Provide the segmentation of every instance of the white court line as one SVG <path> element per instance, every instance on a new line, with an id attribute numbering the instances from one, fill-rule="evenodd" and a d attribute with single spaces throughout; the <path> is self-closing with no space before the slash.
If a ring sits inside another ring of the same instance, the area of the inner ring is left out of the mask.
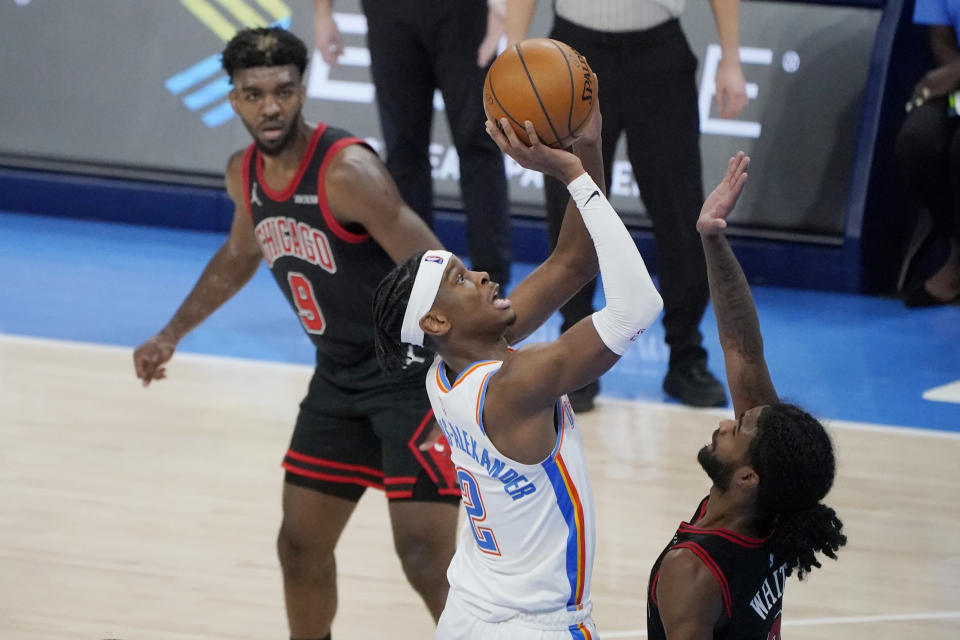
<path id="1" fill-rule="evenodd" d="M 952 619 L 960 619 L 960 610 L 950 612 L 938 612 L 903 614 L 883 614 L 864 616 L 829 617 L 821 618 L 811 618 L 795 620 L 783 620 L 782 627 L 805 626 L 823 626 L 849 624 L 864 624 L 890 622 L 913 621 Z M 598 635 L 605 640 L 615 638 L 631 638 L 646 637 L 646 630 L 628 630 L 624 631 L 605 632 Z"/>
<path id="2" fill-rule="evenodd" d="M 229 364 L 233 366 L 253 366 L 276 370 L 286 370 L 296 372 L 313 372 L 315 366 L 293 363 L 227 356 L 222 356 L 176 351 L 173 360 L 186 360 L 190 361 Z M 132 355 L 134 348 L 114 345 L 34 337 L 0 333 L 0 343 L 23 344 L 49 348 L 68 348 L 92 351 L 109 351 L 126 353 L 130 355 L 132 364 Z"/>
<path id="3" fill-rule="evenodd" d="M 960 439 L 960 433 L 919 427 L 884 425 L 827 419 L 823 420 L 832 428 L 867 431 L 899 435 L 929 437 L 948 439 Z M 222 363 L 234 366 L 255 366 L 279 371 L 312 372 L 315 368 L 311 365 L 226 356 L 219 356 L 177 351 L 174 358 L 199 362 Z M 134 348 L 107 344 L 62 340 L 0 333 L 0 343 L 29 344 L 43 347 L 72 348 L 91 350 L 104 350 L 132 354 Z M 673 403 L 663 403 L 646 400 L 608 397 L 600 395 L 597 403 L 622 404 L 654 408 L 660 410 L 701 413 L 726 418 L 732 418 L 732 409 L 705 408 L 701 409 L 693 408 Z"/>
<path id="4" fill-rule="evenodd" d="M 918 436 L 951 439 L 960 439 L 960 433 L 921 427 L 899 426 L 857 422 L 823 418 L 828 427 L 840 429 L 866 431 L 909 436 Z M 658 410 L 676 411 L 688 413 L 698 413 L 708 416 L 716 416 L 722 418 L 733 418 L 733 408 L 693 408 L 674 403 L 662 403 L 648 400 L 619 398 L 609 397 L 601 395 L 598 399 L 598 404 L 627 404 L 636 406 L 656 408 Z"/>

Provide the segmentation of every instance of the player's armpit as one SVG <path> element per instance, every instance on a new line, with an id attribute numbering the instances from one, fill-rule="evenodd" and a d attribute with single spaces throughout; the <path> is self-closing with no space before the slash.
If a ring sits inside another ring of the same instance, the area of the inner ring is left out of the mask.
<path id="1" fill-rule="evenodd" d="M 724 602 L 717 579 L 698 556 L 690 549 L 673 549 L 665 556 L 660 568 L 655 587 L 656 601 L 668 640 L 712 640 L 714 628 L 723 614 Z"/>
<path id="2" fill-rule="evenodd" d="M 493 395 L 493 385 L 497 385 L 496 402 L 503 405 L 503 416 L 528 415 L 552 407 L 558 398 L 595 380 L 617 362 L 620 356 L 610 350 L 599 337 L 590 316 L 579 322 L 553 342 L 530 345 L 517 351 L 508 358 L 491 384 L 489 395 Z"/>

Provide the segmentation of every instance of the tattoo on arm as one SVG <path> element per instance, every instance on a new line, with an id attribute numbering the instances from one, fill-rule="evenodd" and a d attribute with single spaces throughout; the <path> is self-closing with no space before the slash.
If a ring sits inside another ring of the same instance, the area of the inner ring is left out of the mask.
<path id="1" fill-rule="evenodd" d="M 756 308 L 745 276 L 725 236 L 719 234 L 702 239 L 706 257 L 710 294 L 715 310 L 720 338 L 725 350 L 729 346 L 739 352 L 749 361 L 755 361 L 763 358 L 763 345 Z"/>
<path id="2" fill-rule="evenodd" d="M 728 380 L 736 414 L 741 415 L 745 410 L 758 405 L 776 403 L 778 399 L 763 354 L 763 344 L 758 315 L 746 277 L 725 236 L 721 234 L 701 237 L 707 265 L 710 294 L 716 317 L 720 341 L 727 364 Z"/>

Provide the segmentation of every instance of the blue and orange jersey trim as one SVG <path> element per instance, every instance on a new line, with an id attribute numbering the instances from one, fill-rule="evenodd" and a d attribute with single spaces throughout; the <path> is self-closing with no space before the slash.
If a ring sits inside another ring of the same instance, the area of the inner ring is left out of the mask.
<path id="1" fill-rule="evenodd" d="M 497 371 L 490 371 L 485 376 L 481 384 L 478 392 L 478 396 L 476 404 L 476 412 L 475 416 L 476 422 L 481 432 L 485 434 L 485 429 L 483 423 L 483 406 L 487 388 L 491 377 Z"/>
<path id="2" fill-rule="evenodd" d="M 593 637 L 586 625 L 581 623 L 574 625 L 570 625 L 568 629 L 571 635 L 574 640 L 593 640 Z"/>
<path id="3" fill-rule="evenodd" d="M 478 368 L 488 364 L 500 362 L 496 360 L 486 360 L 476 362 L 467 367 L 464 371 L 460 373 L 451 385 L 446 374 L 446 368 L 445 363 L 441 361 L 436 369 L 436 381 L 438 386 L 442 392 L 446 393 L 450 391 L 464 380 L 470 374 Z"/>
<path id="4" fill-rule="evenodd" d="M 587 568 L 586 563 L 586 530 L 583 505 L 575 484 L 559 452 L 542 465 L 550 481 L 555 493 L 558 506 L 568 526 L 567 548 L 565 553 L 567 578 L 570 586 L 570 597 L 566 606 L 572 610 L 580 606 L 583 598 Z"/>

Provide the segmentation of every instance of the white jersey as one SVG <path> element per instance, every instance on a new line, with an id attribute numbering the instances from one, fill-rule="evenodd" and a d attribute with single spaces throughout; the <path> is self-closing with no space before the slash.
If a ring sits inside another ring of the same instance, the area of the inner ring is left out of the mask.
<path id="1" fill-rule="evenodd" d="M 475 362 L 451 382 L 439 355 L 428 372 L 426 388 L 437 420 L 450 445 L 467 518 L 448 572 L 450 590 L 477 618 L 493 623 L 524 615 L 583 611 L 590 614 L 590 586 L 595 546 L 595 513 L 580 433 L 566 395 L 557 401 L 558 432 L 554 449 L 541 464 L 521 464 L 500 453 L 485 434 L 483 423 L 483 405 L 489 379 L 499 370 L 502 360 Z"/>

